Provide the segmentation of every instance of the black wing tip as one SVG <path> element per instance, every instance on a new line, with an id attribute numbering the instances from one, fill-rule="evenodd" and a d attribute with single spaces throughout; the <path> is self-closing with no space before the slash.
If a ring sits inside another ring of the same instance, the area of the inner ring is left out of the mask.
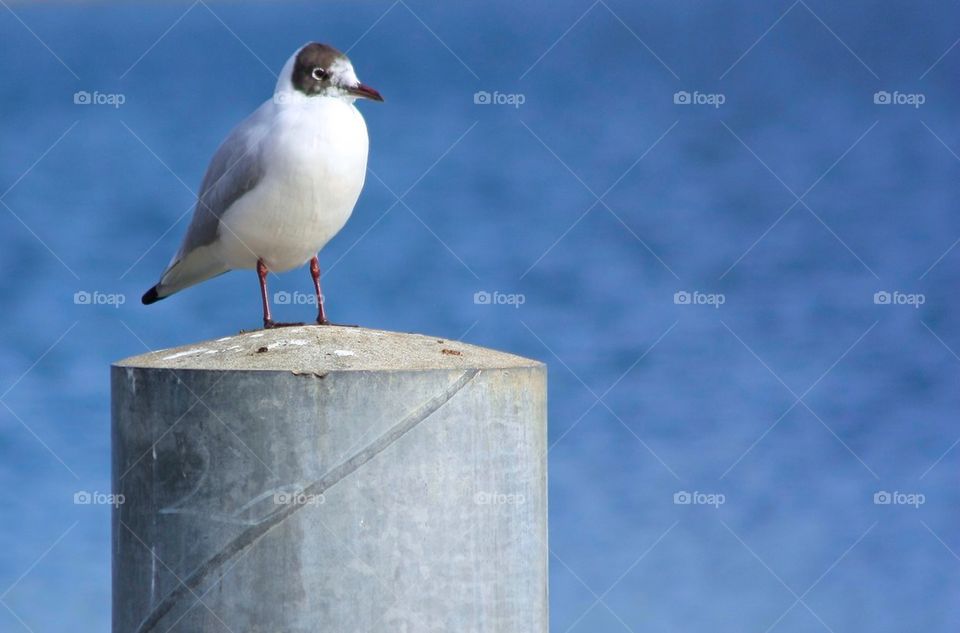
<path id="1" fill-rule="evenodd" d="M 143 305 L 149 305 L 154 303 L 162 299 L 164 297 L 160 297 L 158 293 L 157 286 L 155 286 L 150 289 L 142 296 L 141 300 Z"/>

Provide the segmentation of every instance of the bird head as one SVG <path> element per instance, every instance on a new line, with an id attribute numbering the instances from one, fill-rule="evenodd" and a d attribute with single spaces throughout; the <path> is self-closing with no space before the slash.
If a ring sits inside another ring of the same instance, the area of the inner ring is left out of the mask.
<path id="1" fill-rule="evenodd" d="M 352 103 L 359 98 L 383 102 L 383 98 L 378 91 L 360 82 L 348 57 L 338 50 L 328 45 L 314 42 L 303 46 L 288 60 L 278 80 L 277 93 L 297 93 L 297 96 L 339 98 Z"/>

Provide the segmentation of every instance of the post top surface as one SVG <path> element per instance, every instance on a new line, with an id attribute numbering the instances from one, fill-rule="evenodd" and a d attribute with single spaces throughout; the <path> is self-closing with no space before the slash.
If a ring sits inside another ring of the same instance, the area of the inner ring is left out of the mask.
<path id="1" fill-rule="evenodd" d="M 291 371 L 298 373 L 324 373 L 338 371 L 411 371 L 457 369 L 494 369 L 539 367 L 543 363 L 515 355 L 437 337 L 353 327 L 307 325 L 254 331 L 179 347 L 156 351 L 124 359 L 115 363 L 116 367 L 155 368 L 181 370 L 246 370 Z"/>

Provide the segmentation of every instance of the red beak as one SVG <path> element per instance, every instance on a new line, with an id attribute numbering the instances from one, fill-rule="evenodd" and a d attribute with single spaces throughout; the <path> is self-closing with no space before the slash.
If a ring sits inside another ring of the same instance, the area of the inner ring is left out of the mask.
<path id="1" fill-rule="evenodd" d="M 360 98 L 364 98 L 376 101 L 383 102 L 384 100 L 378 91 L 364 84 L 361 83 L 349 90 L 350 93 Z"/>

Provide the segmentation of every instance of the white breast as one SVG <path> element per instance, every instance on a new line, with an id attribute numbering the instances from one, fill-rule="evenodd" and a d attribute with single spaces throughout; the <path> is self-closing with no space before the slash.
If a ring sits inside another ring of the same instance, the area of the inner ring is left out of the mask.
<path id="1" fill-rule="evenodd" d="M 264 108 L 272 108 L 271 116 L 264 117 L 267 129 L 261 133 L 261 158 L 266 171 L 257 186 L 232 205 L 222 219 L 219 240 L 220 256 L 229 268 L 254 268 L 258 259 L 262 259 L 271 271 L 284 271 L 302 265 L 320 250 L 343 226 L 351 214 L 364 183 L 368 150 L 368 138 L 365 122 L 357 109 L 351 104 L 336 98 L 314 97 L 291 104 L 264 104 Z"/>

